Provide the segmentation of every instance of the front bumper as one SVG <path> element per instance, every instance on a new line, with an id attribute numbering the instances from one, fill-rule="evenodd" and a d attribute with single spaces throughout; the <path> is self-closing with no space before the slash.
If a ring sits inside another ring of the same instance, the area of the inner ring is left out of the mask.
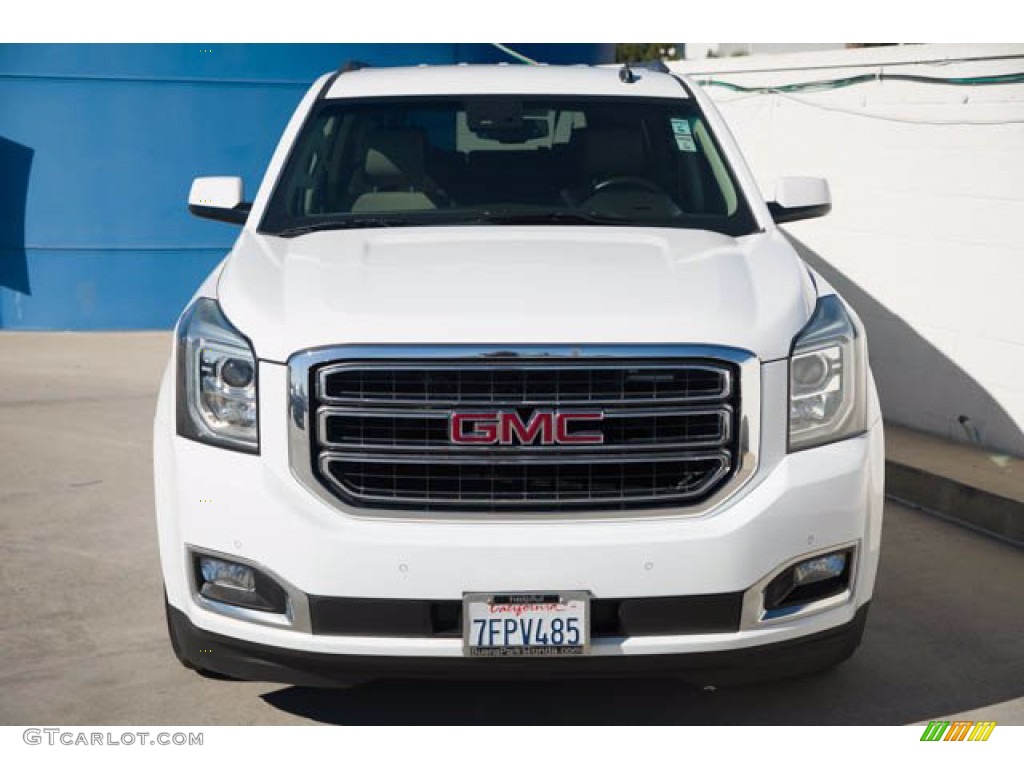
<path id="1" fill-rule="evenodd" d="M 256 563 L 303 595 L 410 600 L 460 600 L 464 592 L 588 591 L 596 599 L 751 593 L 782 565 L 812 553 L 855 546 L 856 567 L 849 595 L 818 610 L 765 622 L 747 600 L 738 631 L 596 638 L 588 657 L 559 660 L 527 659 L 537 669 L 568 665 L 580 672 L 626 657 L 686 657 L 778 647 L 844 627 L 856 627 L 871 596 L 877 567 L 882 513 L 883 451 L 880 420 L 863 436 L 795 454 L 785 453 L 785 362 L 763 366 L 763 416 L 759 468 L 749 483 L 719 508 L 698 516 L 587 520 L 514 521 L 390 520 L 348 515 L 311 494 L 290 473 L 287 444 L 286 367 L 267 363 L 260 364 L 261 456 L 252 456 L 214 448 L 175 436 L 171 380 L 166 376 L 157 413 L 154 443 L 157 514 L 162 568 L 168 599 L 183 635 L 224 648 L 224 658 L 258 659 L 243 672 L 215 668 L 205 652 L 195 664 L 231 675 L 278 680 L 283 668 L 305 669 L 307 657 L 322 662 L 336 656 L 342 667 L 361 658 L 363 670 L 398 669 L 404 676 L 449 661 L 454 669 L 481 661 L 463 659 L 462 638 L 317 634 L 300 615 L 290 623 L 258 623 L 211 610 L 192 594 L 188 548 L 210 551 Z"/>
<path id="2" fill-rule="evenodd" d="M 827 669 L 849 657 L 859 645 L 870 604 L 864 604 L 846 624 L 780 643 L 744 649 L 661 655 L 501 658 L 373 656 L 308 652 L 252 643 L 198 629 L 179 609 L 169 609 L 168 625 L 180 658 L 193 666 L 233 678 L 312 687 L 332 687 L 354 685 L 378 679 L 543 680 L 559 678 L 630 677 L 672 677 L 698 685 L 729 685 L 800 676 Z"/>

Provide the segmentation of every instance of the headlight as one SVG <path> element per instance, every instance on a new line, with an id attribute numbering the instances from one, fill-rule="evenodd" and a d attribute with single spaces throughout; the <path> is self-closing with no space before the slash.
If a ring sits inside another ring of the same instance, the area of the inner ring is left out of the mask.
<path id="1" fill-rule="evenodd" d="M 820 297 L 812 318 L 794 341 L 790 364 L 789 451 L 794 451 L 820 445 L 866 432 L 866 410 L 867 367 L 865 337 L 836 295 Z"/>
<path id="2" fill-rule="evenodd" d="M 256 387 L 256 358 L 248 342 L 224 317 L 216 300 L 202 298 L 193 303 L 179 324 L 177 342 L 177 433 L 181 436 L 219 446 L 258 454 L 258 411 Z"/>

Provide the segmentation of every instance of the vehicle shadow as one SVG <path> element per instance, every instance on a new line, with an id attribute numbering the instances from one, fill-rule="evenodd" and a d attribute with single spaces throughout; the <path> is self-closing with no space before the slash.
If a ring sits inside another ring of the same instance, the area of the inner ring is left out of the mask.
<path id="1" fill-rule="evenodd" d="M 344 691 L 286 688 L 263 695 L 267 704 L 295 715 L 330 724 L 554 724 L 796 724 L 906 724 L 989 706 L 1024 696 L 1024 660 L 1018 640 L 1024 635 L 1024 605 L 1016 586 L 1024 580 L 1024 558 L 1018 548 L 936 520 L 916 511 L 890 504 L 884 535 L 883 558 L 864 642 L 853 658 L 831 672 L 811 677 L 706 692 L 673 680 L 600 680 L 533 682 L 380 681 Z"/>
<path id="2" fill-rule="evenodd" d="M 978 443 L 1024 457 L 1024 434 L 1015 421 L 989 392 L 956 363 L 937 349 L 906 322 L 883 305 L 869 293 L 791 233 L 785 232 L 787 238 L 803 260 L 829 282 L 854 308 L 863 321 L 869 342 L 869 352 L 883 411 L 888 421 L 929 432 L 956 441 Z M 929 383 L 921 388 L 922 377 Z"/>

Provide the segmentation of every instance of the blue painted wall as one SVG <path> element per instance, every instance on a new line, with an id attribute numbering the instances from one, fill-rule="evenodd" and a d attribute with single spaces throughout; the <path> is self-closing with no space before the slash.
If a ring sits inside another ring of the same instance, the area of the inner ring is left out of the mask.
<path id="1" fill-rule="evenodd" d="M 185 200 L 192 178 L 198 175 L 242 175 L 249 195 L 254 193 L 284 125 L 311 81 L 348 59 L 379 65 L 501 61 L 509 58 L 487 44 L 117 45 L 0 45 L 0 329 L 136 329 L 169 328 L 193 291 L 230 246 L 237 230 L 230 226 L 191 218 Z M 603 44 L 509 44 L 527 56 L 554 63 L 595 63 L 612 60 L 613 46 Z"/>

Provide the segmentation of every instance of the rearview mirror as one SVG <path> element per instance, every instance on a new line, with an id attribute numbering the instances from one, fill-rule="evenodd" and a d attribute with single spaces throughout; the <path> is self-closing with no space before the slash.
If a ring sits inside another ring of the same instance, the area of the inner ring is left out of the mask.
<path id="1" fill-rule="evenodd" d="M 531 115 L 526 113 L 521 102 L 517 100 L 484 98 L 471 100 L 467 106 L 467 124 L 470 131 L 476 136 L 482 139 L 496 141 L 503 144 L 524 143 L 532 140 L 545 138 L 551 133 L 547 115 Z"/>
<path id="2" fill-rule="evenodd" d="M 828 182 L 824 178 L 810 177 L 782 177 L 775 184 L 774 200 L 767 203 L 770 212 L 774 221 L 779 224 L 824 216 L 831 211 L 831 197 Z"/>
<path id="3" fill-rule="evenodd" d="M 243 182 L 240 177 L 197 177 L 192 183 L 188 201 L 190 213 L 198 217 L 236 224 L 245 224 L 252 204 L 244 201 L 244 191 Z"/>

